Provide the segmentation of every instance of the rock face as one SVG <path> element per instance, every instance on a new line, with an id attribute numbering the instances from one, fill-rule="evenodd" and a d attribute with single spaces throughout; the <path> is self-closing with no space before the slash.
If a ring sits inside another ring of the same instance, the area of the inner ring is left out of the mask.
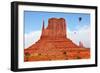
<path id="1" fill-rule="evenodd" d="M 52 19 L 49 19 L 47 28 L 45 30 L 44 25 L 44 21 L 43 24 L 42 33 L 41 38 L 46 38 L 44 37 L 48 38 L 52 40 L 58 39 L 59 41 L 59 38 L 66 38 L 66 26 L 65 19 L 61 18 L 60 19 L 54 18 L 50 18 Z"/>
<path id="2" fill-rule="evenodd" d="M 80 47 L 84 48 L 83 44 L 80 40 L 79 44 L 79 48 Z"/>
<path id="3" fill-rule="evenodd" d="M 48 25 L 46 29 L 44 25 L 44 21 L 43 21 L 42 33 L 40 38 L 40 40 L 48 41 L 48 42 L 51 42 L 57 45 L 59 45 L 59 46 L 56 47 L 60 47 L 60 44 L 63 44 L 63 47 L 67 46 L 66 47 L 72 48 L 71 47 L 75 47 L 76 48 L 76 47 L 80 47 L 73 43 L 70 39 L 67 38 L 67 34 L 66 33 L 67 32 L 67 29 L 66 29 L 66 22 L 64 18 L 60 18 L 58 19 L 58 18 L 51 18 L 48 20 Z M 61 43 L 59 44 L 59 43 Z M 64 45 L 64 44 L 66 44 Z M 58 42 L 57 41 L 58 41 Z M 62 45 L 61 45 L 62 46 Z"/>
<path id="4" fill-rule="evenodd" d="M 67 26 L 66 22 L 64 18 L 50 18 L 48 21 L 48 25 L 45 29 L 44 22 L 43 20 L 43 24 L 42 31 L 40 38 L 37 42 L 26 49 L 24 51 L 25 54 L 23 55 L 25 55 L 24 60 L 25 62 L 30 61 L 40 61 L 47 60 L 45 61 L 50 60 L 62 60 L 77 59 L 85 59 L 90 58 L 90 49 L 88 49 L 84 48 L 82 43 L 81 43 L 78 45 L 76 45 L 76 44 L 71 41 L 73 40 L 68 39 L 67 36 L 67 31 L 66 26 Z"/>

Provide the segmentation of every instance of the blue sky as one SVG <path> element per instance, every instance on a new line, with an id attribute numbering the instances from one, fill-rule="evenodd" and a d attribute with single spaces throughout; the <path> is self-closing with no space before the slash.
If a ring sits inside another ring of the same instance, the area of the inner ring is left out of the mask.
<path id="1" fill-rule="evenodd" d="M 78 13 L 68 13 L 54 12 L 45 12 L 31 11 L 24 11 L 24 28 L 25 26 L 24 32 L 25 34 L 29 33 L 33 31 L 37 31 L 42 29 L 42 24 L 44 19 L 45 24 L 45 28 L 48 24 L 48 19 L 53 17 L 58 18 L 65 18 L 67 24 L 67 28 L 71 31 L 76 31 L 81 27 L 87 26 L 90 27 L 90 14 Z M 82 18 L 80 22 L 79 20 L 80 16 Z"/>

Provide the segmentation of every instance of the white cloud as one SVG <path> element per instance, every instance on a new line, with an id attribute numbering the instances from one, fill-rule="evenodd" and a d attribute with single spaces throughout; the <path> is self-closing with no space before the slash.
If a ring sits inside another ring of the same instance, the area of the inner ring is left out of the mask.
<path id="1" fill-rule="evenodd" d="M 33 32 L 26 34 L 25 35 L 25 48 L 26 48 L 33 44 L 40 39 L 41 31 L 33 31 Z"/>
<path id="2" fill-rule="evenodd" d="M 79 45 L 79 41 L 81 41 L 83 43 L 84 47 L 90 48 L 90 43 L 91 39 L 90 41 L 91 37 L 91 30 L 89 26 L 84 26 L 80 28 L 76 31 L 69 31 L 68 29 L 68 36 L 67 34 L 68 38 L 69 38 L 75 43 L 78 45 Z"/>
<path id="3" fill-rule="evenodd" d="M 90 36 L 91 38 L 90 32 L 91 34 L 90 30 L 91 32 L 90 27 L 86 26 L 85 26 L 80 28 L 76 31 L 69 31 L 68 29 L 67 34 L 68 32 L 67 37 L 69 38 L 75 43 L 78 45 L 79 45 L 79 41 L 81 41 L 85 47 L 88 47 L 86 48 L 90 47 L 90 38 L 91 40 Z M 25 48 L 26 48 L 33 44 L 40 39 L 41 33 L 41 31 L 33 31 L 33 32 L 26 34 L 25 35 Z M 74 32 L 75 32 L 75 33 L 74 34 Z"/>

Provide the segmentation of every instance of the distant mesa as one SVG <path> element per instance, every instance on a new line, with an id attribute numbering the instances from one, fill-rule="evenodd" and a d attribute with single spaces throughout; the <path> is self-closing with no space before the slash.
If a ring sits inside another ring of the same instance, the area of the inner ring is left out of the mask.
<path id="1" fill-rule="evenodd" d="M 79 47 L 84 48 L 85 48 L 82 42 L 80 40 L 79 45 Z"/>
<path id="2" fill-rule="evenodd" d="M 40 38 L 37 42 L 26 49 L 24 51 L 24 60 L 25 62 L 32 61 L 41 61 L 56 60 L 63 60 L 78 59 L 86 59 L 90 58 L 90 49 L 88 49 L 84 47 L 82 42 L 79 42 L 79 45 L 76 45 L 75 42 L 74 44 L 72 40 L 67 37 L 68 34 L 66 34 L 67 30 L 67 23 L 66 23 L 67 21 L 63 18 L 50 18 L 48 21 L 48 25 L 45 29 L 45 24 L 43 20 L 43 24 L 42 31 Z"/>

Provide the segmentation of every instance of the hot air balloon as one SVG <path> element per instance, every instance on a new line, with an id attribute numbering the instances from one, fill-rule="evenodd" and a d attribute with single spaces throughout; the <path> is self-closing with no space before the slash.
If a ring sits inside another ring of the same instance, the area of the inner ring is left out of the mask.
<path id="1" fill-rule="evenodd" d="M 76 31 L 74 31 L 74 34 L 76 34 Z"/>
<path id="2" fill-rule="evenodd" d="M 79 17 L 79 23 L 82 19 L 82 17 Z"/>

